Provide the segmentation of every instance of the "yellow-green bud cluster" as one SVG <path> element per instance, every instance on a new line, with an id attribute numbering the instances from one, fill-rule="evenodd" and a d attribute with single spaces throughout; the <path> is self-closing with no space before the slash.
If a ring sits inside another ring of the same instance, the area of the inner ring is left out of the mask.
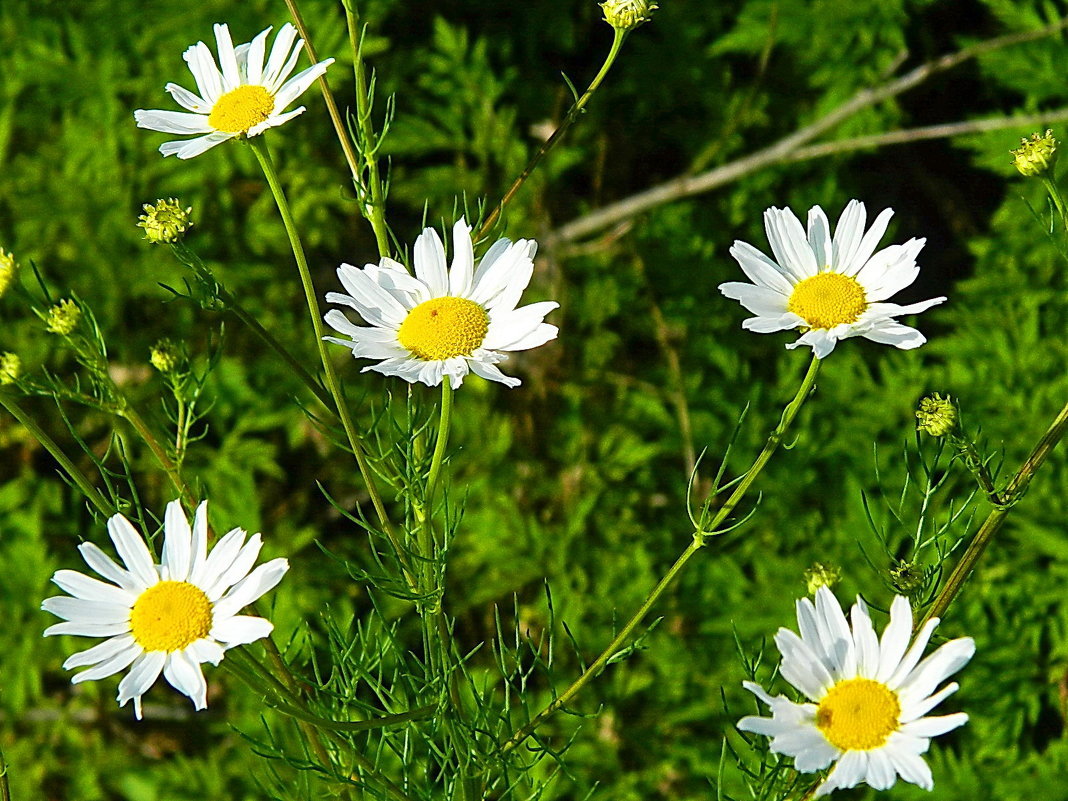
<path id="1" fill-rule="evenodd" d="M 65 299 L 48 309 L 46 320 L 46 327 L 49 332 L 65 336 L 73 332 L 80 320 L 83 311 L 71 300 Z"/>
<path id="2" fill-rule="evenodd" d="M 950 396 L 942 397 L 937 392 L 932 395 L 922 398 L 915 414 L 918 420 L 918 429 L 934 437 L 944 437 L 956 430 L 958 422 L 958 413 L 956 405 Z"/>
<path id="3" fill-rule="evenodd" d="M 925 579 L 925 570 L 919 565 L 908 561 L 897 564 L 890 569 L 890 579 L 895 590 L 907 596 L 911 596 L 923 587 Z"/>
<path id="4" fill-rule="evenodd" d="M 1030 138 L 1024 138 L 1020 147 L 1010 152 L 1014 157 L 1013 164 L 1020 173 L 1027 177 L 1040 176 L 1053 169 L 1056 160 L 1058 140 L 1053 136 L 1052 130 L 1047 129 L 1044 135 L 1035 132 Z"/>
<path id="5" fill-rule="evenodd" d="M 175 243 L 193 224 L 191 217 L 191 207 L 182 208 L 181 204 L 174 198 L 157 200 L 156 205 L 144 204 L 143 208 L 145 213 L 139 216 L 139 221 L 137 225 L 145 230 L 145 239 L 155 243 Z"/>
<path id="6" fill-rule="evenodd" d="M 820 562 L 816 562 L 804 572 L 808 594 L 813 595 L 822 587 L 831 588 L 841 580 L 841 569 L 836 566 Z"/>
<path id="7" fill-rule="evenodd" d="M 22 371 L 21 359 L 16 354 L 9 352 L 5 352 L 0 355 L 0 385 L 6 385 L 14 383 L 20 376 Z"/>
<path id="8" fill-rule="evenodd" d="M 150 363 L 162 374 L 170 374 L 178 368 L 182 360 L 182 355 L 178 346 L 172 341 L 168 339 L 161 339 L 150 349 Z"/>
<path id="9" fill-rule="evenodd" d="M 658 5 L 648 0 L 607 0 L 599 4 L 603 10 L 605 21 L 614 28 L 625 32 L 630 31 L 651 19 L 652 12 L 658 9 Z"/>
<path id="10" fill-rule="evenodd" d="M 7 253 L 0 249 L 0 296 L 1 298 L 14 279 L 17 267 L 14 257 L 12 253 Z"/>

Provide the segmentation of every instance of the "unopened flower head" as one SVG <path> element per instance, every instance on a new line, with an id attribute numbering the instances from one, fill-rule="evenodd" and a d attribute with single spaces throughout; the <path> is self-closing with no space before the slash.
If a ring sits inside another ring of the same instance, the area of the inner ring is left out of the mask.
<path id="1" fill-rule="evenodd" d="M 841 570 L 838 566 L 817 562 L 806 570 L 804 575 L 809 595 L 815 595 L 819 588 L 824 587 L 832 588 L 841 580 Z"/>
<path id="2" fill-rule="evenodd" d="M 181 204 L 174 198 L 157 200 L 156 205 L 144 204 L 143 209 L 145 213 L 139 216 L 138 226 L 144 229 L 146 239 L 154 243 L 175 243 L 193 224 L 191 217 L 192 207 L 182 208 Z"/>
<path id="3" fill-rule="evenodd" d="M 1047 129 L 1044 135 L 1035 132 L 1030 138 L 1024 138 L 1020 147 L 1010 152 L 1014 157 L 1013 164 L 1020 173 L 1027 177 L 1040 176 L 1052 170 L 1056 161 L 1058 140 L 1053 136 L 1052 130 Z"/>
<path id="4" fill-rule="evenodd" d="M 5 352 L 0 355 L 0 385 L 6 385 L 14 383 L 20 377 L 22 370 L 21 360 L 17 354 L 10 352 Z"/>
<path id="5" fill-rule="evenodd" d="M 923 588 L 926 578 L 926 572 L 922 566 L 912 561 L 902 561 L 890 568 L 890 580 L 895 590 L 910 597 L 914 596 L 917 592 Z"/>
<path id="6" fill-rule="evenodd" d="M 0 249 L 0 297 L 2 297 L 14 279 L 17 267 L 14 257 L 12 253 L 8 253 Z"/>
<path id="7" fill-rule="evenodd" d="M 360 269 L 345 263 L 336 272 L 347 293 L 328 292 L 326 301 L 344 305 L 357 312 L 369 325 L 355 325 L 338 309 L 325 314 L 327 324 L 350 339 L 326 337 L 328 341 L 351 347 L 354 357 L 380 360 L 363 368 L 436 387 L 447 377 L 453 388 L 459 387 L 470 372 L 513 388 L 521 383 L 519 379 L 504 375 L 496 365 L 507 357 L 504 352 L 524 350 L 539 346 L 557 337 L 557 327 L 543 322 L 545 316 L 560 305 L 550 300 L 516 308 L 532 276 L 535 241 L 501 239 L 491 246 L 475 270 L 470 226 L 462 218 L 453 227 L 452 267 L 448 269 L 443 244 L 436 231 L 427 227 L 414 243 L 414 277 L 399 263 L 388 258 Z"/>
<path id="8" fill-rule="evenodd" d="M 607 0 L 599 4 L 604 12 L 604 20 L 614 28 L 624 31 L 630 31 L 651 19 L 652 12 L 658 9 L 658 5 L 648 0 Z"/>
<path id="9" fill-rule="evenodd" d="M 66 659 L 63 668 L 89 667 L 72 678 L 73 683 L 101 679 L 130 668 L 117 687 L 120 707 L 133 699 L 136 717 L 141 718 L 141 698 L 161 674 L 171 685 L 190 698 L 198 711 L 207 706 L 207 688 L 200 664 L 219 664 L 227 649 L 266 637 L 274 626 L 266 619 L 237 613 L 277 585 L 288 569 L 287 559 L 277 558 L 252 569 L 262 547 L 259 533 L 249 537 L 238 527 L 229 532 L 208 552 L 207 502 L 197 507 L 192 528 L 179 502 L 173 500 L 166 509 L 161 563 L 157 564 L 143 537 L 122 514 L 108 519 L 108 532 L 125 567 L 120 567 L 92 542 L 83 542 L 78 548 L 86 563 L 110 584 L 71 570 L 58 570 L 51 580 L 70 595 L 47 598 L 41 608 L 67 621 L 47 627 L 44 636 L 61 634 L 109 638 Z"/>
<path id="10" fill-rule="evenodd" d="M 956 430 L 958 422 L 958 411 L 955 403 L 950 396 L 942 397 L 938 392 L 921 399 L 915 414 L 918 421 L 917 429 L 935 437 L 943 437 Z"/>
<path id="11" fill-rule="evenodd" d="M 150 351 L 150 362 L 160 373 L 167 374 L 174 372 L 182 362 L 182 351 L 171 339 L 161 339 L 154 344 Z"/>
<path id="12" fill-rule="evenodd" d="M 954 681 L 938 689 L 938 685 L 968 663 L 976 648 L 971 637 L 949 641 L 921 661 L 922 654 L 939 619 L 929 619 L 912 639 L 912 609 L 906 597 L 896 596 L 890 608 L 890 621 L 881 638 L 877 637 L 866 604 L 858 597 L 848 620 L 832 592 L 823 586 L 816 593 L 815 603 L 807 597 L 796 602 L 799 633 L 781 627 L 774 638 L 782 657 L 780 675 L 810 700 L 799 704 L 782 695 L 772 696 L 756 683 L 744 681 L 744 686 L 771 709 L 772 717 L 747 716 L 738 722 L 738 729 L 770 737 L 771 751 L 793 757 L 798 772 L 821 771 L 836 763 L 814 794 L 816 798 L 863 783 L 882 791 L 892 786 L 898 776 L 929 791 L 933 786 L 932 772 L 922 757 L 930 745 L 930 739 L 963 725 L 969 717 L 964 713 L 934 716 L 926 715 L 959 687 Z"/>
<path id="13" fill-rule="evenodd" d="M 82 310 L 71 299 L 63 299 L 48 310 L 46 318 L 46 327 L 49 332 L 65 336 L 73 332 L 82 317 Z"/>
<path id="14" fill-rule="evenodd" d="M 840 340 L 859 336 L 903 349 L 917 348 L 927 341 L 920 331 L 897 322 L 896 316 L 919 313 L 947 299 L 939 297 L 904 306 L 883 301 L 912 284 L 920 272 L 915 260 L 926 240 L 916 239 L 875 251 L 894 212 L 890 209 L 883 210 L 866 231 L 866 212 L 864 204 L 852 199 L 843 211 L 832 237 L 828 218 L 818 205 L 809 210 L 807 232 L 790 209 L 769 208 L 763 217 L 774 260 L 746 242 L 736 241 L 730 251 L 752 283 L 732 282 L 721 284 L 719 290 L 757 316 L 744 320 L 743 328 L 764 334 L 798 328 L 805 332 L 786 348 L 810 346 L 818 359 L 828 356 Z"/>
<path id="15" fill-rule="evenodd" d="M 289 79 L 304 44 L 291 24 L 287 23 L 280 29 L 266 58 L 266 40 L 272 28 L 265 29 L 249 43 L 234 47 L 227 24 L 216 24 L 214 28 L 218 57 L 218 66 L 209 47 L 203 42 L 190 46 L 183 55 L 194 78 L 199 95 L 169 82 L 164 88 L 187 112 L 139 109 L 133 113 L 139 127 L 170 134 L 195 135 L 195 138 L 166 142 L 159 149 L 164 156 L 176 155 L 181 159 L 192 158 L 228 139 L 257 136 L 270 128 L 281 125 L 305 111 L 303 105 L 291 111 L 285 111 L 333 62 L 332 58 L 312 65 Z"/>

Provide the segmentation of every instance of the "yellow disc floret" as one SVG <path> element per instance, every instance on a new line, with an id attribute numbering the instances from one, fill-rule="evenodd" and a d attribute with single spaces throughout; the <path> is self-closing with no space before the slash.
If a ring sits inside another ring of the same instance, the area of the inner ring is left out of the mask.
<path id="1" fill-rule="evenodd" d="M 900 705 L 897 695 L 885 685 L 880 682 L 864 678 L 855 678 L 838 682 L 820 701 L 816 714 L 816 724 L 830 743 L 842 751 L 875 749 L 881 747 L 890 735 L 899 728 Z"/>
<path id="2" fill-rule="evenodd" d="M 444 360 L 458 356 L 469 356 L 484 342 L 489 326 L 489 316 L 482 306 L 468 299 L 448 296 L 433 299 L 420 304 L 410 311 L 398 330 L 398 342 L 415 356 L 426 361 Z"/>
<path id="3" fill-rule="evenodd" d="M 826 272 L 805 279 L 796 284 L 788 301 L 787 309 L 804 319 L 811 329 L 830 329 L 842 324 L 854 323 L 868 306 L 864 289 L 854 278 L 836 272 Z"/>
<path id="4" fill-rule="evenodd" d="M 221 96 L 216 102 L 208 118 L 208 124 L 218 131 L 228 133 L 246 133 L 253 127 L 265 121 L 274 110 L 275 98 L 261 85 L 243 85 Z"/>
<path id="5" fill-rule="evenodd" d="M 181 650 L 198 640 L 208 636 L 213 622 L 212 606 L 206 595 L 199 587 L 185 581 L 162 581 L 145 590 L 139 597 L 132 608 L 130 620 L 131 632 L 136 642 L 147 651 L 162 651 L 171 652 Z"/>

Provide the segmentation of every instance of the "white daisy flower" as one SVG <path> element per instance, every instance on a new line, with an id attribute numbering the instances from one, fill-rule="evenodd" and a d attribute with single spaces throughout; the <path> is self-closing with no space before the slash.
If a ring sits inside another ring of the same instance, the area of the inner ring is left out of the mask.
<path id="1" fill-rule="evenodd" d="M 414 277 L 399 263 L 386 257 L 361 269 L 343 263 L 336 273 L 348 294 L 330 292 L 326 301 L 352 307 L 369 325 L 356 326 L 340 310 L 329 310 L 324 319 L 330 326 L 351 339 L 324 338 L 352 349 L 354 357 L 382 360 L 363 368 L 436 387 L 447 375 L 455 389 L 469 372 L 511 387 L 521 384 L 519 379 L 504 375 L 495 365 L 507 357 L 502 352 L 534 348 L 557 337 L 558 327 L 543 322 L 544 316 L 560 305 L 555 302 L 541 302 L 515 308 L 532 277 L 536 241 L 500 239 L 490 247 L 475 271 L 470 226 L 461 218 L 453 227 L 452 269 L 448 271 L 442 241 L 432 228 L 425 228 L 414 245 Z"/>
<path id="2" fill-rule="evenodd" d="M 78 547 L 86 563 L 110 584 L 71 570 L 58 570 L 51 580 L 71 595 L 46 598 L 41 608 L 67 621 L 50 626 L 44 636 L 63 634 L 109 638 L 65 660 L 64 669 L 90 666 L 72 678 L 73 683 L 100 679 L 130 668 L 117 689 L 120 707 L 132 699 L 138 720 L 141 716 L 141 698 L 160 675 L 192 700 L 197 711 L 206 708 L 206 683 L 200 667 L 201 663 L 219 664 L 226 649 L 268 636 L 274 625 L 266 619 L 236 614 L 277 585 L 288 569 L 287 559 L 277 558 L 252 569 L 262 545 L 259 533 L 246 540 L 246 532 L 238 528 L 224 535 L 208 554 L 206 501 L 197 508 L 192 529 L 177 499 L 166 506 L 162 563 L 157 566 L 145 541 L 124 516 L 116 515 L 108 520 L 108 531 L 125 568 L 119 566 L 94 544 L 87 541 Z"/>
<path id="3" fill-rule="evenodd" d="M 852 199 L 841 214 L 832 239 L 828 219 L 819 205 L 809 210 L 807 235 L 791 209 L 769 208 L 764 215 L 767 234 L 775 261 L 744 241 L 735 241 L 730 251 L 752 283 L 732 282 L 721 284 L 719 290 L 757 316 L 744 320 L 743 328 L 764 334 L 801 327 L 805 332 L 797 341 L 786 346 L 791 349 L 803 345 L 812 347 L 816 357 L 823 358 L 832 352 L 838 340 L 859 336 L 903 349 L 917 348 L 927 340 L 921 333 L 892 319 L 898 315 L 919 313 L 946 300 L 944 296 L 905 306 L 882 302 L 914 282 L 920 270 L 915 261 L 926 239 L 914 239 L 876 251 L 894 210 L 884 209 L 865 233 L 866 213 L 864 204 Z"/>
<path id="4" fill-rule="evenodd" d="M 933 786 L 932 775 L 921 755 L 928 750 L 930 739 L 963 725 L 969 717 L 964 713 L 928 717 L 924 716 L 959 687 L 954 681 L 935 691 L 941 682 L 964 666 L 975 652 L 974 642 L 970 637 L 950 641 L 920 661 L 938 618 L 927 621 L 910 646 L 912 615 L 908 599 L 897 595 L 891 606 L 890 621 L 881 638 L 877 638 L 866 606 L 859 596 L 851 611 L 852 628 L 832 592 L 825 586 L 817 591 L 815 604 L 807 598 L 796 602 L 800 635 L 781 627 L 774 639 L 782 656 L 781 675 L 813 703 L 796 703 L 781 695 L 772 697 L 754 682 L 744 682 L 744 686 L 772 709 L 772 718 L 752 716 L 739 720 L 738 729 L 771 737 L 771 751 L 793 757 L 797 771 L 814 772 L 838 762 L 814 795 L 818 797 L 865 782 L 879 791 L 893 786 L 897 776 L 930 791 Z"/>
<path id="5" fill-rule="evenodd" d="M 214 25 L 219 60 L 217 65 L 208 46 L 203 41 L 191 46 L 182 54 L 195 80 L 199 95 L 171 82 L 164 86 L 176 102 L 190 112 L 138 109 L 134 114 L 138 127 L 172 134 L 199 135 L 195 138 L 166 142 L 159 149 L 164 156 L 177 155 L 181 160 L 195 157 L 221 142 L 242 136 L 251 137 L 284 123 L 306 110 L 303 106 L 288 112 L 284 111 L 334 62 L 332 58 L 313 65 L 287 80 L 298 60 L 304 41 L 297 39 L 296 29 L 287 22 L 279 30 L 265 65 L 265 42 L 272 28 L 265 29 L 249 43 L 234 47 L 227 24 Z"/>

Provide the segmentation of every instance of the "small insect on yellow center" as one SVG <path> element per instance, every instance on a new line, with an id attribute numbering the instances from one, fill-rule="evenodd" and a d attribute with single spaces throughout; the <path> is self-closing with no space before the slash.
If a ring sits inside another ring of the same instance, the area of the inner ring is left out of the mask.
<path id="1" fill-rule="evenodd" d="M 213 623 L 212 605 L 203 591 L 193 584 L 182 581 L 164 581 L 154 585 L 143 592 L 133 606 L 130 620 L 131 632 L 136 642 L 147 651 L 178 651 L 209 634 Z"/>
<path id="2" fill-rule="evenodd" d="M 826 272 L 804 279 L 796 284 L 788 301 L 788 310 L 804 319 L 811 329 L 829 329 L 841 324 L 854 323 L 868 306 L 864 288 L 854 278 L 833 272 Z"/>
<path id="3" fill-rule="evenodd" d="M 224 94 L 217 100 L 208 117 L 208 124 L 217 131 L 228 133 L 245 133 L 253 127 L 265 121 L 274 110 L 275 98 L 261 85 L 244 85 Z"/>
<path id="4" fill-rule="evenodd" d="M 816 714 L 816 724 L 830 743 L 842 751 L 875 749 L 881 747 L 892 733 L 898 729 L 901 709 L 897 695 L 881 682 L 863 678 L 856 678 L 838 682 L 820 701 Z"/>
<path id="5" fill-rule="evenodd" d="M 410 311 L 398 330 L 399 343 L 420 359 L 428 361 L 444 360 L 458 356 L 469 356 L 484 342 L 489 326 L 489 316 L 482 306 L 470 300 L 456 297 L 440 297 L 424 302 Z"/>

